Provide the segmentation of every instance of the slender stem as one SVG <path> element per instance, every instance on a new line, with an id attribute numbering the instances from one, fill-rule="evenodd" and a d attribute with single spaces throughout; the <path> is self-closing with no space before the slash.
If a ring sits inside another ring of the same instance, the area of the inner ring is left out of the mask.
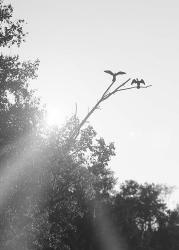
<path id="1" fill-rule="evenodd" d="M 102 98 L 94 105 L 94 106 L 88 113 L 81 122 L 78 126 L 78 127 L 74 133 L 73 132 L 72 139 L 76 139 L 79 133 L 81 128 L 86 122 L 93 112 L 98 108 L 99 104 L 103 101 Z"/>
<path id="2" fill-rule="evenodd" d="M 75 130 L 71 137 L 71 139 L 74 139 L 75 140 L 79 134 L 81 127 L 85 124 L 88 119 L 92 114 L 99 106 L 99 104 L 111 96 L 111 93 L 115 93 L 118 89 L 126 84 L 130 79 L 129 77 L 129 79 L 120 85 L 112 92 L 107 94 L 107 93 L 115 82 L 113 79 L 112 83 L 109 86 L 104 92 L 99 100 L 92 108 L 84 118 Z"/>
<path id="3" fill-rule="evenodd" d="M 80 123 L 76 129 L 75 129 L 70 138 L 71 140 L 75 140 L 79 134 L 80 130 L 84 124 L 85 124 L 88 119 L 99 106 L 100 104 L 101 103 L 107 99 L 112 95 L 120 91 L 128 90 L 130 89 L 137 88 L 136 86 L 134 87 L 121 88 L 124 86 L 132 79 L 130 78 L 121 84 L 111 92 L 109 92 L 109 91 L 115 82 L 115 80 L 112 80 L 112 82 L 109 86 L 104 92 L 99 100 L 92 108 L 87 114 L 84 118 Z M 147 86 L 142 86 L 139 88 L 147 88 L 153 85 L 149 85 Z"/>
<path id="4" fill-rule="evenodd" d="M 113 94 L 114 94 L 122 87 L 131 80 L 130 78 L 127 80 L 116 88 L 117 89 L 113 89 L 115 90 L 109 93 L 105 96 L 104 95 L 104 100 L 105 100 L 111 96 Z"/>
<path id="5" fill-rule="evenodd" d="M 131 89 L 135 89 L 133 88 L 137 89 L 137 87 L 135 86 L 133 87 L 129 87 L 121 89 L 118 89 L 118 88 L 113 91 L 114 92 L 109 93 L 109 95 L 107 95 L 105 99 L 109 98 L 110 96 L 120 91 L 128 90 Z M 146 86 L 140 86 L 140 90 L 142 88 L 147 88 L 152 86 L 153 85 L 148 85 Z"/>
<path id="6" fill-rule="evenodd" d="M 105 96 L 108 91 L 112 86 L 115 82 L 115 80 L 113 80 L 111 84 L 109 86 L 105 91 L 102 96 L 102 98 L 105 97 Z"/>

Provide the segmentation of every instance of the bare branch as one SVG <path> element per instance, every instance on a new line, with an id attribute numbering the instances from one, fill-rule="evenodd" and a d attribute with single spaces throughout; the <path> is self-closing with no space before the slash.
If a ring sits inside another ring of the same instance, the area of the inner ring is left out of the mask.
<path id="1" fill-rule="evenodd" d="M 104 95 L 104 100 L 105 100 L 111 96 L 111 95 L 115 93 L 122 87 L 128 83 L 131 79 L 130 77 L 129 79 L 125 81 L 125 82 L 120 85 L 115 89 L 111 92 L 109 93 L 105 96 Z"/>
<path id="2" fill-rule="evenodd" d="M 136 87 L 136 86 L 134 87 L 130 87 L 122 89 L 117 90 L 117 92 L 125 90 L 134 89 L 132 88 L 137 88 L 138 90 L 139 88 Z M 140 89 L 142 88 L 147 88 L 152 86 L 153 85 L 148 85 L 146 86 L 140 86 Z"/>
<path id="3" fill-rule="evenodd" d="M 112 81 L 112 82 L 109 86 L 105 91 L 102 96 L 102 98 L 106 96 L 104 95 L 106 95 L 108 91 L 116 81 Z"/>
<path id="4" fill-rule="evenodd" d="M 97 109 L 98 109 L 100 103 L 102 102 L 102 97 L 94 106 L 88 113 L 81 122 L 78 127 L 74 132 L 72 135 L 72 138 L 70 139 L 76 139 L 79 133 L 81 128 L 86 122 L 93 112 Z"/>
<path id="5" fill-rule="evenodd" d="M 135 87 L 129 87 L 121 89 L 116 88 L 115 90 L 110 93 L 108 93 L 110 94 L 106 96 L 105 100 L 111 96 L 112 95 L 120 91 L 122 91 L 132 89 L 139 89 L 139 88 L 136 87 L 138 86 L 133 86 Z M 140 90 L 142 88 L 147 88 L 152 86 L 153 85 L 149 85 L 145 86 L 141 86 L 140 85 Z"/>
<path id="6" fill-rule="evenodd" d="M 80 130 L 85 123 L 87 122 L 88 118 L 92 115 L 94 111 L 98 109 L 100 104 L 114 94 L 120 91 L 122 91 L 136 88 L 139 89 L 139 87 L 138 86 L 122 88 L 123 87 L 132 79 L 130 78 L 128 79 L 117 87 L 111 92 L 109 92 L 111 88 L 116 81 L 116 79 L 113 79 L 112 82 L 107 88 L 104 92 L 101 97 L 97 102 L 87 114 L 80 123 L 77 128 L 76 127 L 70 138 L 70 142 L 72 140 L 75 140 L 79 134 Z M 147 88 L 153 85 L 149 85 L 147 86 L 140 86 L 140 88 Z"/>

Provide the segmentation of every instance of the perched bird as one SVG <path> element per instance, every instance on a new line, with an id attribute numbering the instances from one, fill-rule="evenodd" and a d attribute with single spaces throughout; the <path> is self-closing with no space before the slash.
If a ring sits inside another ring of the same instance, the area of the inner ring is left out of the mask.
<path id="1" fill-rule="evenodd" d="M 131 83 L 131 85 L 136 84 L 137 84 L 137 88 L 139 89 L 141 84 L 144 84 L 145 86 L 145 82 L 142 78 L 140 81 L 137 77 L 136 79 L 133 79 Z"/>
<path id="2" fill-rule="evenodd" d="M 116 73 L 113 73 L 113 72 L 109 70 L 105 70 L 104 72 L 113 76 L 113 80 L 111 81 L 115 82 L 116 80 L 116 76 L 118 75 L 122 75 L 127 73 L 120 71 Z"/>

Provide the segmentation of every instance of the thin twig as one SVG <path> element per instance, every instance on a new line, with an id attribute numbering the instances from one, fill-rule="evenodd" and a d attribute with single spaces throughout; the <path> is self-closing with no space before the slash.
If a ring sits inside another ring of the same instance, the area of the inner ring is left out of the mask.
<path id="1" fill-rule="evenodd" d="M 117 89 L 113 91 L 110 93 L 109 94 L 105 99 L 109 98 L 109 97 L 117 92 L 125 90 L 134 89 L 139 89 L 139 88 L 136 87 L 138 86 L 133 86 L 135 87 L 130 87 L 122 89 Z M 142 88 L 147 88 L 152 86 L 153 85 L 148 85 L 146 86 L 140 86 L 140 89 Z"/>
<path id="2" fill-rule="evenodd" d="M 76 127 L 70 138 L 70 141 L 75 140 L 79 134 L 80 130 L 85 123 L 95 110 L 99 108 L 100 103 L 101 103 L 107 99 L 112 95 L 120 91 L 128 90 L 130 89 L 137 88 L 137 86 L 133 87 L 121 88 L 124 86 L 132 79 L 130 78 L 128 79 L 117 87 L 111 92 L 109 92 L 109 91 L 113 85 L 116 81 L 117 80 L 112 80 L 112 82 L 109 86 L 104 92 L 101 97 L 97 102 L 87 114 L 80 123 L 77 128 Z M 153 85 L 149 85 L 147 86 L 140 86 L 140 88 L 147 88 Z"/>
<path id="3" fill-rule="evenodd" d="M 112 82 L 109 86 L 105 91 L 102 96 L 102 98 L 105 97 L 105 96 L 108 91 L 116 81 L 112 81 Z"/>
<path id="4" fill-rule="evenodd" d="M 122 87 L 126 84 L 132 79 L 130 77 L 129 79 L 125 81 L 125 82 L 120 85 L 115 89 L 113 91 L 109 93 L 105 96 L 104 95 L 104 100 L 105 100 L 110 97 L 110 96 L 116 92 Z"/>
<path id="5" fill-rule="evenodd" d="M 140 88 L 135 87 L 137 86 L 133 87 L 130 87 L 122 89 L 117 90 L 117 92 L 125 90 L 134 89 L 132 88 L 137 88 L 138 89 L 151 87 L 153 85 L 148 85 L 146 86 L 140 86 Z"/>

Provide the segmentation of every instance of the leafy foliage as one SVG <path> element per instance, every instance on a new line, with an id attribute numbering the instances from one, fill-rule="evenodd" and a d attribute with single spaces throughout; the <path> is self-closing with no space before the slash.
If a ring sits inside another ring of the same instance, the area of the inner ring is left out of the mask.
<path id="1" fill-rule="evenodd" d="M 136 181 L 130 180 L 122 184 L 120 190 L 115 199 L 114 206 L 114 218 L 118 220 L 117 226 L 119 231 L 126 237 L 127 241 L 131 247 L 131 249 L 158 249 L 156 245 L 155 239 L 156 235 L 161 235 L 161 232 L 165 232 L 169 233 L 168 221 L 171 221 L 172 213 L 167 208 L 167 206 L 163 198 L 163 193 L 170 189 L 167 186 L 144 183 L 146 184 L 138 184 Z M 174 221 L 176 222 L 176 217 L 178 217 L 178 213 L 176 213 Z M 165 249 L 170 249 L 170 244 L 168 241 L 168 247 Z M 162 245 L 162 242 L 159 243 Z"/>
<path id="2" fill-rule="evenodd" d="M 13 14 L 13 9 L 12 5 L 6 5 L 2 2 L 4 1 L 2 0 L 0 2 L 0 24 L 1 22 L 0 29 L 0 47 L 4 47 L 7 46 L 9 47 L 15 44 L 18 46 L 20 46 L 21 42 L 24 41 L 25 35 L 24 31 L 22 26 L 24 22 L 24 20 L 20 19 L 16 21 L 15 22 L 12 18 Z"/>
<path id="3" fill-rule="evenodd" d="M 1 71 L 0 78 L 0 125 L 1 123 L 0 131 L 0 135 L 1 143 L 12 141 L 25 134 L 31 130 L 38 125 L 43 116 L 42 112 L 39 108 L 39 100 L 33 96 L 33 91 L 28 90 L 28 83 L 30 79 L 36 78 L 36 71 L 38 67 L 39 62 L 37 61 L 33 63 L 29 62 L 25 62 L 21 63 L 18 56 L 8 57 L 1 55 L 0 58 Z"/>

